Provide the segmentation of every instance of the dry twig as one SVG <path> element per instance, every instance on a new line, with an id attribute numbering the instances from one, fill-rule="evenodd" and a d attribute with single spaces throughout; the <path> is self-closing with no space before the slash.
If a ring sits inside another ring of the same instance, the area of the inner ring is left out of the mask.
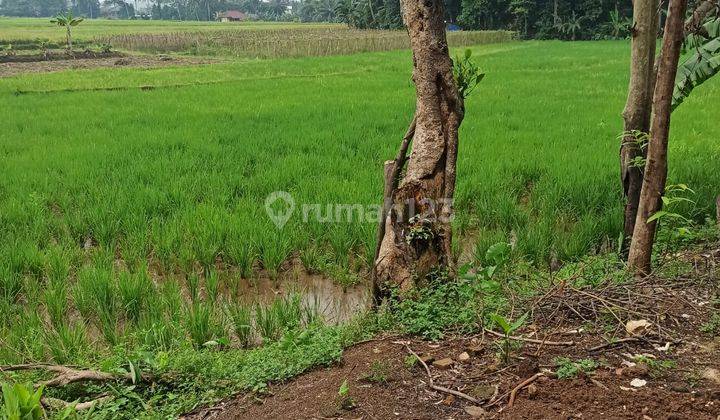
<path id="1" fill-rule="evenodd" d="M 429 380 L 429 387 L 434 390 L 446 393 L 451 394 L 464 399 L 478 405 L 483 402 L 473 397 L 459 391 L 453 390 L 445 387 L 439 386 L 434 384 L 434 381 L 429 368 L 425 362 L 420 358 L 418 354 L 413 351 L 408 345 L 405 345 L 406 349 L 421 363 L 425 370 L 428 376 Z"/>
<path id="2" fill-rule="evenodd" d="M 515 336 L 506 336 L 502 334 L 489 329 L 485 329 L 485 331 L 491 334 L 501 338 L 507 338 L 512 340 L 521 341 L 537 344 L 543 345 L 554 346 L 571 346 L 575 345 L 575 341 L 564 341 L 558 342 L 554 341 L 542 340 L 527 338 Z"/>

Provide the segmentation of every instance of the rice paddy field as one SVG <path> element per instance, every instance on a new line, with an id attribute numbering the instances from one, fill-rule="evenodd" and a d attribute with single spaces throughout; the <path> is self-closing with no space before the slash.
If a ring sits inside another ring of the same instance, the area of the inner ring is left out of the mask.
<path id="1" fill-rule="evenodd" d="M 294 30 L 302 28 L 328 28 L 339 29 L 344 27 L 340 24 L 312 23 L 305 24 L 284 22 L 232 22 L 228 23 L 218 22 L 191 21 L 149 20 L 121 20 L 99 19 L 86 19 L 82 24 L 74 28 L 75 36 L 81 40 L 86 40 L 101 36 L 121 34 L 153 34 L 173 32 L 199 32 L 233 30 L 257 30 L 280 29 Z M 0 38 L 3 42 L 39 39 L 57 41 L 63 41 L 65 34 L 55 26 L 49 23 L 50 18 L 12 18 L 0 16 Z"/>
<path id="2" fill-rule="evenodd" d="M 322 217 L 303 217 L 302 205 L 378 205 L 382 195 L 382 162 L 393 157 L 415 106 L 409 50 L 318 57 L 230 60 L 209 65 L 136 69 L 93 69 L 0 78 L 0 363 L 47 362 L 94 365 L 114 354 L 138 350 L 157 351 L 199 347 L 211 341 L 242 348 L 273 338 L 288 325 L 311 324 L 317 313 L 291 294 L 268 306 L 256 306 L 242 296 L 240 284 L 305 276 L 307 272 L 329 278 L 341 285 L 363 284 L 375 248 L 375 220 L 329 221 Z M 459 154 L 455 252 L 465 261 L 477 260 L 490 245 L 502 240 L 514 243 L 513 258 L 544 270 L 551 261 L 574 261 L 585 255 L 615 249 L 621 229 L 622 204 L 618 168 L 618 138 L 627 87 L 629 44 L 622 41 L 595 42 L 510 42 L 471 46 L 473 56 L 488 75 L 468 101 Z M 695 190 L 695 205 L 685 211 L 699 223 L 712 214 L 720 178 L 719 108 L 720 83 L 716 80 L 703 85 L 674 113 L 670 149 L 670 183 L 685 183 Z M 277 190 L 291 194 L 296 210 L 281 229 L 266 214 L 266 197 Z M 0 20 L 0 35 L 8 32 Z"/>

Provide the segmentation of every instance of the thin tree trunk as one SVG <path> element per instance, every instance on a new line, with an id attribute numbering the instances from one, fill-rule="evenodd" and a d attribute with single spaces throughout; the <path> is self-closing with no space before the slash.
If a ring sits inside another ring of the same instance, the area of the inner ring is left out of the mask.
<path id="1" fill-rule="evenodd" d="M 397 178 L 386 180 L 392 187 L 391 205 L 383 222 L 384 230 L 375 261 L 374 278 L 379 290 L 394 285 L 403 290 L 409 289 L 436 269 L 451 269 L 453 264 L 451 250 L 451 227 L 450 222 L 455 185 L 458 138 L 458 130 L 464 115 L 464 105 L 454 80 L 445 31 L 443 0 L 401 0 L 404 23 L 407 27 L 413 54 L 413 77 L 416 87 L 416 111 L 412 133 L 412 151 L 409 160 L 400 155 L 387 171 Z M 400 173 L 407 159 L 407 169 L 401 178 Z"/>
<path id="2" fill-rule="evenodd" d="M 652 250 L 657 226 L 657 220 L 648 223 L 648 219 L 663 207 L 661 199 L 664 192 L 667 178 L 667 153 L 671 111 L 672 94 L 674 89 L 678 63 L 684 36 L 684 18 L 687 7 L 687 0 L 671 0 L 665 30 L 653 103 L 653 118 L 648 149 L 648 154 L 634 232 L 630 248 L 628 262 L 630 269 L 639 275 L 650 274 Z"/>
<path id="3" fill-rule="evenodd" d="M 638 144 L 636 136 L 631 133 L 637 132 L 646 133 L 650 132 L 650 124 L 655 76 L 654 69 L 654 63 L 656 51 L 657 28 L 659 8 L 659 0 L 635 0 L 633 7 L 633 18 L 630 78 L 627 101 L 623 113 L 625 135 L 622 139 L 620 150 L 621 180 L 626 201 L 624 216 L 624 233 L 622 247 L 623 253 L 627 253 L 627 248 L 634 229 L 643 177 L 643 168 L 633 165 L 634 160 L 641 157 L 645 158 L 645 153 Z"/>

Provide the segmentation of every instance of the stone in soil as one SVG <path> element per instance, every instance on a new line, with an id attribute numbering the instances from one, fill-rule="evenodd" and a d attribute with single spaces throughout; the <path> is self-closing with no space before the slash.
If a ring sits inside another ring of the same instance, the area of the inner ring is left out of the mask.
<path id="1" fill-rule="evenodd" d="M 479 385 L 472 388 L 469 392 L 469 394 L 478 400 L 482 401 L 486 401 L 491 399 L 495 393 L 495 387 L 491 385 Z"/>
<path id="2" fill-rule="evenodd" d="M 716 384 L 720 384 L 720 373 L 717 369 L 711 368 L 707 368 L 703 371 L 702 376 L 703 378 L 713 382 Z"/>
<path id="3" fill-rule="evenodd" d="M 481 407 L 477 406 L 466 406 L 465 409 L 466 413 L 472 417 L 473 418 L 484 418 L 487 416 L 487 412 Z"/>
<path id="4" fill-rule="evenodd" d="M 430 364 L 434 362 L 435 360 L 435 358 L 431 355 L 422 355 L 421 357 L 420 355 L 420 360 L 426 364 Z"/>
<path id="5" fill-rule="evenodd" d="M 454 363 L 454 361 L 450 358 L 442 358 L 444 359 L 436 360 L 432 363 L 434 367 L 438 368 L 439 369 L 449 369 Z"/>

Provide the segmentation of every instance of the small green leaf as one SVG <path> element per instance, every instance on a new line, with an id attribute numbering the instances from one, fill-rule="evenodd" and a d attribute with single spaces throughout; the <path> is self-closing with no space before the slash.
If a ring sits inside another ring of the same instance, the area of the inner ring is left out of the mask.
<path id="1" fill-rule="evenodd" d="M 505 318 L 498 314 L 493 314 L 492 313 L 491 318 L 503 331 L 506 335 L 511 331 L 511 327 L 510 325 Z"/>
<path id="2" fill-rule="evenodd" d="M 513 332 L 520 328 L 525 323 L 528 314 L 527 313 L 520 317 L 519 319 L 512 323 L 511 327 L 510 332 Z"/>
<path id="3" fill-rule="evenodd" d="M 667 215 L 669 213 L 665 211 L 658 211 L 650 217 L 648 218 L 647 223 L 650 223 L 663 217 Z"/>
<path id="4" fill-rule="evenodd" d="M 130 360 L 128 360 L 131 378 L 132 383 L 135 384 L 140 383 L 142 378 L 141 376 L 141 372 L 138 366 L 134 361 Z"/>

